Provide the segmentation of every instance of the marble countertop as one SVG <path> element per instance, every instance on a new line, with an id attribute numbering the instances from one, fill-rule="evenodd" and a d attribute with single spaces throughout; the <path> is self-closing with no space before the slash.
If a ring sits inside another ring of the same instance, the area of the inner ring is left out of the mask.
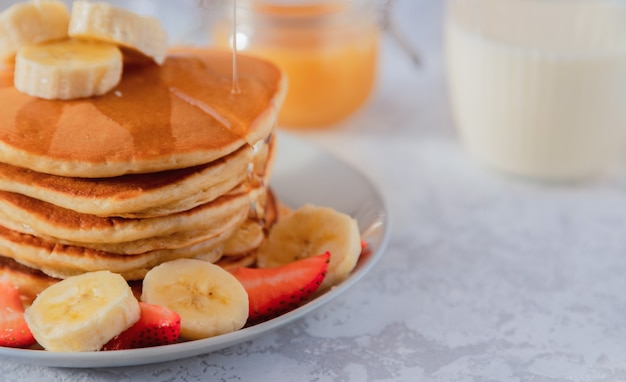
<path id="1" fill-rule="evenodd" d="M 0 360 L 2 381 L 270 381 L 613 381 L 626 379 L 626 209 L 626 166 L 624 161 L 602 178 L 589 183 L 565 186 L 533 183 L 488 171 L 467 156 L 456 140 L 447 102 L 441 44 L 442 1 L 436 0 L 402 0 L 395 13 L 410 42 L 419 48 L 424 59 L 423 67 L 415 69 L 393 40 L 386 39 L 377 89 L 365 108 L 351 119 L 331 129 L 295 133 L 302 138 L 324 147 L 369 176 L 386 197 L 391 219 L 392 233 L 384 255 L 375 268 L 350 290 L 304 318 L 247 342 L 213 353 L 182 360 L 143 366 L 105 369 L 67 369 L 39 367 Z"/>

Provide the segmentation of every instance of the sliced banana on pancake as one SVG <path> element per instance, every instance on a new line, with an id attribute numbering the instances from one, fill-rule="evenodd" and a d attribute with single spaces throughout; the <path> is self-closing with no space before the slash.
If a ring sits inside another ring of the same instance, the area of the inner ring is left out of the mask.
<path id="1" fill-rule="evenodd" d="M 32 45 L 21 47 L 17 52 L 15 65 L 14 84 L 18 90 L 32 96 L 47 99 L 60 99 L 64 100 L 101 95 L 113 89 L 119 82 L 121 78 L 123 62 L 121 51 L 115 46 L 110 44 L 86 42 L 71 40 L 65 40 L 38 45 Z"/>
<path id="2" fill-rule="evenodd" d="M 329 251 L 331 256 L 327 274 L 320 288 L 324 289 L 335 285 L 346 278 L 355 267 L 361 251 L 361 241 L 359 229 L 356 220 L 345 214 L 331 208 L 305 205 L 277 222 L 272 228 L 267 239 L 259 248 L 257 254 L 257 265 L 263 268 L 280 266 L 294 261 L 323 253 Z"/>
<path id="3" fill-rule="evenodd" d="M 40 293 L 25 313 L 26 320 L 37 342 L 49 351 L 97 351 L 112 338 L 131 326 L 141 318 L 139 304 L 127 282 L 119 275 L 106 271 L 99 271 L 68 278 L 49 287 Z"/>
<path id="4" fill-rule="evenodd" d="M 116 7 L 104 2 L 74 1 L 69 24 L 69 36 L 76 38 L 103 41 L 117 44 L 121 46 L 140 53 L 152 59 L 160 65 L 164 62 L 167 50 L 167 33 L 158 20 L 154 18 L 136 14 L 128 10 Z"/>
<path id="5" fill-rule="evenodd" d="M 244 326 L 247 320 L 249 308 L 247 293 L 239 281 L 227 271 L 216 265 L 201 260 L 189 259 L 182 259 L 164 263 L 150 270 L 146 275 L 143 282 L 141 300 L 150 303 L 165 306 L 177 312 L 181 317 L 181 337 L 188 339 L 197 339 L 206 338 L 238 330 Z"/>
<path id="6" fill-rule="evenodd" d="M 23 46 L 41 43 L 66 38 L 68 33 L 69 15 L 67 8 L 63 2 L 54 0 L 32 0 L 15 4 L 0 13 L 0 64 L 12 60 L 18 49 Z"/>

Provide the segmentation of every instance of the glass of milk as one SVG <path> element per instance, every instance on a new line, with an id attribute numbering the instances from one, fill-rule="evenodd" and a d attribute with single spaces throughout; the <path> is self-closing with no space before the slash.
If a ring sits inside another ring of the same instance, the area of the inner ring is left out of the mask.
<path id="1" fill-rule="evenodd" d="M 446 14 L 445 41 L 448 81 L 451 106 L 459 137 L 470 154 L 489 166 L 507 173 L 545 180 L 576 180 L 597 176 L 614 163 L 626 145 L 626 0 L 449 0 Z"/>

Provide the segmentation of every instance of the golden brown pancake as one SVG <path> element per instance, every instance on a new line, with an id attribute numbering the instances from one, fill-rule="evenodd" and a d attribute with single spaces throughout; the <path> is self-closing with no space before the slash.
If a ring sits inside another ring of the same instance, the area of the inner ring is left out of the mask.
<path id="1" fill-rule="evenodd" d="M 12 69 L 0 69 L 0 162 L 45 173 L 73 177 L 110 177 L 133 173 L 157 172 L 205 164 L 230 154 L 246 144 L 253 144 L 266 138 L 275 126 L 277 113 L 286 93 L 286 80 L 281 71 L 272 63 L 243 55 L 238 58 L 239 93 L 232 92 L 232 53 L 210 50 L 198 50 L 191 52 L 177 52 L 169 56 L 163 65 L 133 66 L 126 68 L 120 84 L 113 90 L 103 96 L 65 101 L 36 99 L 14 89 Z"/>
<path id="2" fill-rule="evenodd" d="M 222 243 L 222 257 L 215 263 L 223 268 L 228 270 L 240 267 L 244 267 L 253 266 L 256 260 L 256 250 L 266 238 L 272 225 L 279 219 L 279 204 L 272 190 L 268 187 L 266 195 L 262 218 L 250 218 L 226 240 Z"/>
<path id="3" fill-rule="evenodd" d="M 246 179 L 249 165 L 253 153 L 250 147 L 246 146 L 229 155 L 207 164 L 182 169 L 146 174 L 132 174 L 108 178 L 84 178 L 64 177 L 46 174 L 6 164 L 0 162 L 0 190 L 18 193 L 78 212 L 102 216 L 146 217 L 169 214 L 188 209 L 215 199 L 233 188 Z"/>
<path id="4" fill-rule="evenodd" d="M 215 224 L 230 216 L 249 211 L 251 198 L 255 200 L 259 196 L 241 192 L 234 192 L 220 197 L 213 201 L 179 213 L 151 218 L 137 218 L 103 217 L 79 213 L 19 194 L 0 191 L 0 225 L 21 232 L 45 238 L 52 238 L 81 243 L 120 243 L 167 235 L 184 231 L 204 229 L 216 229 Z M 263 189 L 253 191 L 261 193 Z"/>
<path id="5" fill-rule="evenodd" d="M 30 268 L 39 270 L 54 278 L 64 278 L 82 273 L 91 271 L 106 270 L 120 274 L 128 280 L 137 280 L 142 279 L 146 272 L 153 267 L 163 262 L 177 259 L 194 257 L 199 255 L 213 254 L 215 261 L 221 256 L 219 244 L 233 232 L 222 232 L 217 236 L 193 245 L 181 248 L 157 250 L 135 255 L 122 255 L 75 246 L 66 245 L 10 230 L 0 226 L 0 253 Z"/>
<path id="6" fill-rule="evenodd" d="M 176 249 L 189 246 L 211 238 L 226 231 L 231 232 L 239 229 L 242 224 L 246 219 L 248 214 L 247 210 L 240 210 L 219 220 L 213 220 L 211 226 L 175 232 L 167 235 L 157 236 L 153 236 L 142 239 L 117 243 L 84 243 L 47 237 L 42 237 L 48 240 L 54 240 L 60 244 L 77 246 L 123 255 L 133 255 L 156 250 L 165 249 Z"/>
<path id="7" fill-rule="evenodd" d="M 261 244 L 265 237 L 262 222 L 256 219 L 248 219 L 235 231 L 233 235 L 226 240 L 223 244 L 223 253 L 230 255 L 241 255 L 252 251 L 258 247 Z"/>

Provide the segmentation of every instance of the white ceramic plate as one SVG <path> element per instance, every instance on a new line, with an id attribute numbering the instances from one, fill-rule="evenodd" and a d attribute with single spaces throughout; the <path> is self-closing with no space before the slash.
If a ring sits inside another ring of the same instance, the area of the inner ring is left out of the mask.
<path id="1" fill-rule="evenodd" d="M 353 285 L 372 268 L 375 262 L 381 257 L 389 235 L 388 216 L 383 199 L 374 185 L 363 175 L 336 158 L 308 143 L 289 134 L 281 133 L 278 140 L 279 148 L 272 181 L 272 187 L 281 201 L 292 207 L 297 207 L 307 203 L 332 207 L 349 214 L 358 220 L 363 237 L 369 244 L 371 251 L 361 258 L 355 270 L 348 279 L 322 295 L 295 310 L 269 321 L 231 333 L 211 338 L 151 348 L 100 352 L 76 353 L 59 353 L 36 350 L 0 348 L 0 359 L 47 366 L 84 368 L 91 367 L 116 367 L 147 364 L 175 360 L 216 351 L 251 339 L 285 325 L 317 309 L 342 293 Z"/>

